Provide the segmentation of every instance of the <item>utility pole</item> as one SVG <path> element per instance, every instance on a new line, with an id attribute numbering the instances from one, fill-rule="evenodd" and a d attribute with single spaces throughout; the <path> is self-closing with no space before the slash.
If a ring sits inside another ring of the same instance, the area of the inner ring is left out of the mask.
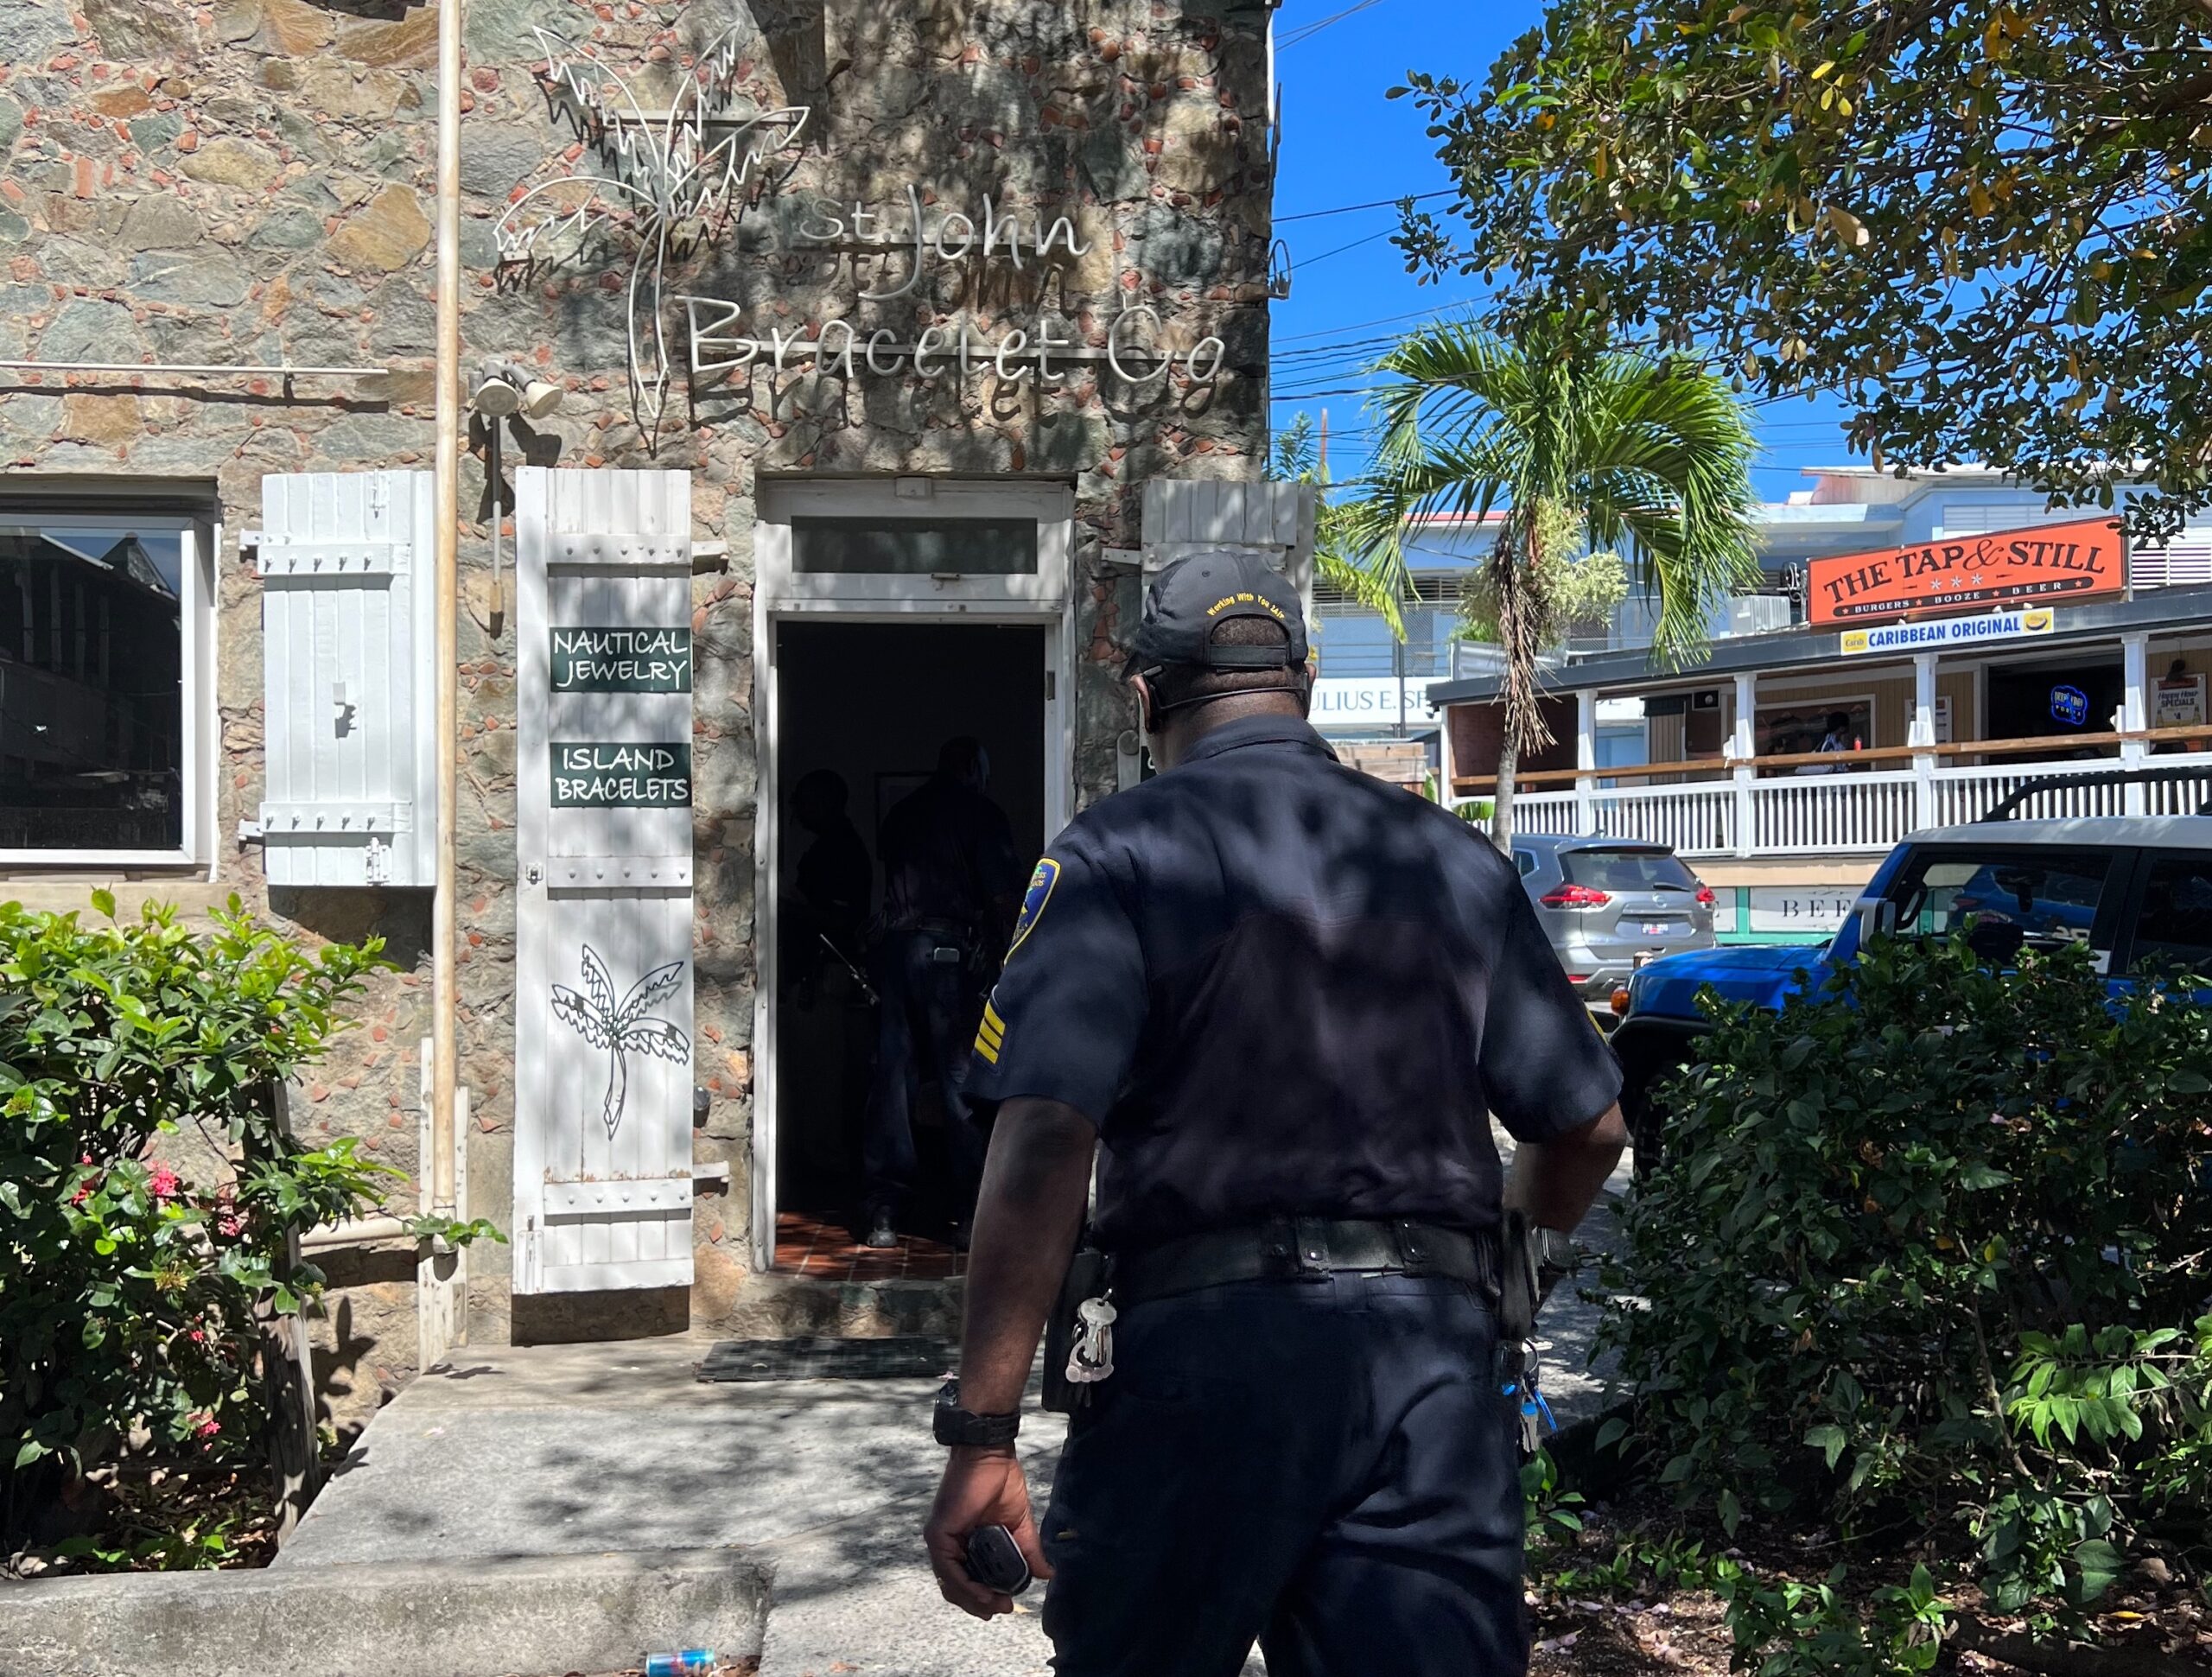
<path id="1" fill-rule="evenodd" d="M 435 730 L 438 773 L 432 941 L 431 1197 L 433 1216 L 452 1218 L 456 1210 L 457 976 L 458 584 L 459 452 L 461 437 L 459 173 L 462 0 L 438 0 L 437 146 L 435 220 L 435 463 L 436 632 Z"/>

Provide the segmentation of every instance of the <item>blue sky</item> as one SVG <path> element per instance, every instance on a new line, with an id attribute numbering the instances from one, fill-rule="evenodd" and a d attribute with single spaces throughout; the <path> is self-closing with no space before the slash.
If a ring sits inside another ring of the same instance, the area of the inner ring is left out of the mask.
<path id="1" fill-rule="evenodd" d="M 1362 342 L 1408 328 L 1444 306 L 1480 295 L 1479 281 L 1455 279 L 1420 286 L 1385 235 L 1396 223 L 1391 208 L 1289 220 L 1311 213 L 1433 191 L 1449 184 L 1414 105 L 1383 97 L 1413 67 L 1479 84 L 1501 49 L 1541 16 L 1538 0 L 1287 0 L 1276 20 L 1285 132 L 1276 203 L 1279 231 L 1296 265 L 1292 298 L 1273 307 L 1276 426 L 1287 425 L 1300 410 L 1329 414 L 1332 477 L 1356 475 L 1365 461 L 1361 367 L 1382 346 Z M 1762 498 L 1777 500 L 1803 484 L 1799 467 L 1847 461 L 1834 403 L 1824 398 L 1817 406 L 1799 401 L 1761 410 L 1754 416 L 1764 448 L 1755 484 Z"/>

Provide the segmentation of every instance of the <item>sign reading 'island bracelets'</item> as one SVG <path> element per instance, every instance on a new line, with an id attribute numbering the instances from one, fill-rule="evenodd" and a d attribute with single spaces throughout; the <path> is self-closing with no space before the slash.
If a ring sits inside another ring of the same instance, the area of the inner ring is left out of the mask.
<path id="1" fill-rule="evenodd" d="M 691 803 L 692 751 L 690 743 L 563 742 L 551 743 L 551 804 L 554 808 L 687 808 Z"/>
<path id="2" fill-rule="evenodd" d="M 2072 604 L 2123 593 L 2126 584 L 2125 548 L 2118 519 L 2100 518 L 1818 559 L 1809 564 L 1810 620 L 1816 625 L 1876 623 L 1924 613 L 2026 601 Z"/>
<path id="3" fill-rule="evenodd" d="M 693 651 L 690 627 L 556 627 L 551 629 L 551 685 L 555 693 L 690 693 L 692 689 Z"/>

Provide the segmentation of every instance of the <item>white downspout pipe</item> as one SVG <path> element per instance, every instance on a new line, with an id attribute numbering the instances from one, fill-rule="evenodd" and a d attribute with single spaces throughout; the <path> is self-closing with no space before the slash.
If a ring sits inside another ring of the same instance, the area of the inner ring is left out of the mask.
<path id="1" fill-rule="evenodd" d="M 457 1063 L 456 873 L 458 711 L 458 590 L 459 455 L 461 436 L 459 172 L 462 0 L 443 0 L 438 8 L 435 499 L 435 730 L 438 775 L 433 929 L 431 1173 L 433 1215 L 449 1217 L 454 1215 Z"/>

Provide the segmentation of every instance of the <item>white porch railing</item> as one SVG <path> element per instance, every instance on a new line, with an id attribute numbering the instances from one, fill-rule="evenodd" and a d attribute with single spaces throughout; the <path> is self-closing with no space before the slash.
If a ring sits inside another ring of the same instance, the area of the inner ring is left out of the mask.
<path id="1" fill-rule="evenodd" d="M 1541 811 L 1516 823 L 1530 831 L 1599 831 L 1618 837 L 1669 846 L 1681 854 L 1729 854 L 1737 843 L 1738 813 L 1732 785 L 1726 782 L 1706 781 L 1694 784 L 1609 787 L 1582 791 L 1533 792 L 1516 798 L 1516 807 Z"/>
<path id="2" fill-rule="evenodd" d="M 1750 785 L 1753 835 L 1751 854 L 1887 852 L 1898 835 L 1916 826 L 1919 778 L 1911 771 L 1860 773 L 1831 774 L 1753 780 Z"/>
<path id="3" fill-rule="evenodd" d="M 1932 826 L 1961 824 L 1979 820 L 1994 805 L 2031 781 L 2113 770 L 2119 765 L 2102 759 L 2075 763 L 1991 765 L 1939 771 L 1936 778 Z M 2029 797 L 2014 814 L 2020 819 L 2056 819 L 2120 816 L 2128 813 L 2128 787 L 2120 785 L 2063 784 Z"/>
<path id="4" fill-rule="evenodd" d="M 1819 856 L 1882 854 L 1916 829 L 1972 823 L 2031 780 L 2058 783 L 2031 796 L 2013 815 L 2022 820 L 2143 815 L 2194 815 L 2212 796 L 2212 752 L 2126 762 L 2111 758 L 1969 765 L 1931 755 L 1915 759 L 1910 767 L 1828 774 L 1758 778 L 1745 768 L 1730 778 L 1675 784 L 1598 785 L 1593 783 L 1621 771 L 1591 772 L 1572 788 L 1532 788 L 1516 796 L 1516 828 L 1528 833 L 1599 833 L 1630 841 L 1666 844 L 1684 856 Z M 2183 772 L 2180 781 L 2098 785 L 2094 778 L 2128 765 Z"/>

